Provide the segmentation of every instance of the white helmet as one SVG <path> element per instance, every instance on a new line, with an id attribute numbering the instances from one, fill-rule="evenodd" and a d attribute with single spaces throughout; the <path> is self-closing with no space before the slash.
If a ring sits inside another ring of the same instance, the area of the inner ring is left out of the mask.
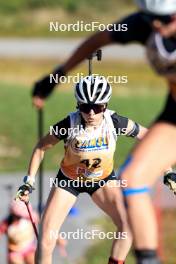
<path id="1" fill-rule="evenodd" d="M 153 33 L 149 39 L 146 47 L 147 55 L 148 58 L 150 63 L 155 70 L 161 75 L 163 75 L 171 80 L 172 79 L 173 81 L 176 80 L 176 40 L 172 39 L 165 39 L 158 33 Z"/>
<path id="2" fill-rule="evenodd" d="M 101 76 L 91 75 L 83 78 L 81 78 L 80 82 L 76 84 L 75 89 L 75 96 L 77 100 L 79 103 L 90 104 L 104 104 L 109 102 L 112 92 L 112 89 L 108 82 L 106 81 L 105 77 Z"/>
<path id="3" fill-rule="evenodd" d="M 158 15 L 170 15 L 176 13 L 176 0 L 135 0 L 137 4 L 140 8 L 142 10 L 147 13 L 150 13 Z"/>

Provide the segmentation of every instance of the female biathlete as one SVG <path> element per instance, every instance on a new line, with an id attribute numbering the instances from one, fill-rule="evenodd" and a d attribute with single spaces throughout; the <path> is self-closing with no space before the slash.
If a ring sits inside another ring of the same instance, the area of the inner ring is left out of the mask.
<path id="1" fill-rule="evenodd" d="M 140 10 L 117 22 L 114 24 L 127 24 L 128 31 L 115 31 L 114 27 L 108 30 L 96 33 L 85 41 L 73 54 L 67 61 L 53 72 L 60 76 L 64 75 L 89 55 L 102 46 L 107 45 L 114 42 L 122 44 L 126 44 L 132 42 L 136 42 L 145 46 L 152 66 L 157 70 L 157 72 L 165 77 L 169 88 L 169 94 L 163 111 L 151 128 L 148 134 L 136 148 L 126 163 L 126 168 L 121 177 L 128 180 L 128 189 L 124 190 L 124 194 L 128 205 L 128 213 L 133 234 L 136 253 L 137 263 L 140 264 L 146 263 L 151 264 L 159 263 L 156 252 L 157 246 L 157 232 L 155 216 L 149 196 L 149 188 L 163 172 L 164 168 L 173 164 L 176 162 L 176 70 L 176 0 L 136 0 Z M 33 92 L 33 102 L 38 107 L 43 107 L 44 100 L 52 91 L 56 83 L 49 83 L 49 76 L 46 76 L 35 84 Z M 164 182 L 176 193 L 176 175 L 172 173 L 165 177 Z"/>
<path id="2" fill-rule="evenodd" d="M 53 126 L 52 132 L 47 135 L 38 143 L 33 152 L 28 171 L 28 176 L 24 178 L 24 184 L 19 189 L 17 196 L 24 200 L 28 197 L 28 193 L 31 193 L 35 180 L 35 175 L 46 150 L 56 145 L 59 141 L 64 140 L 65 144 L 65 154 L 60 166 L 60 168 L 49 196 L 48 200 L 41 223 L 40 234 L 42 238 L 39 244 L 42 254 L 41 260 L 36 253 L 36 263 L 48 264 L 52 264 L 52 253 L 55 246 L 56 238 L 50 236 L 51 231 L 58 232 L 66 217 L 70 209 L 75 202 L 79 194 L 85 192 L 89 194 L 94 202 L 108 215 L 112 218 L 120 233 L 127 232 L 127 236 L 124 240 L 123 235 L 118 239 L 114 240 L 108 264 L 116 263 L 121 264 L 125 262 L 125 259 L 131 246 L 132 240 L 129 227 L 127 222 L 126 213 L 123 203 L 123 197 L 113 169 L 113 159 L 116 146 L 116 140 L 120 134 L 141 139 L 145 133 L 147 129 L 127 118 L 120 116 L 107 108 L 107 104 L 111 96 L 112 91 L 110 86 L 104 77 L 91 75 L 84 78 L 76 85 L 75 92 L 78 111 L 71 113 L 64 119 Z M 67 130 L 67 134 L 62 132 Z M 123 182 L 121 184 L 125 185 L 127 183 Z"/>

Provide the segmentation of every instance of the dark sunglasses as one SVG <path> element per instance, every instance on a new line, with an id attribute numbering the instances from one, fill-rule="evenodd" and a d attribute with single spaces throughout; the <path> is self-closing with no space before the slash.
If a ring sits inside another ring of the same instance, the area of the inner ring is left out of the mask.
<path id="1" fill-rule="evenodd" d="M 101 112 L 105 111 L 106 108 L 105 105 L 97 104 L 79 104 L 78 107 L 81 112 L 88 114 L 91 110 L 91 109 L 93 110 L 95 114 L 101 113 Z"/>
<path id="2" fill-rule="evenodd" d="M 146 22 L 150 23 L 150 24 L 154 22 L 154 20 L 158 20 L 165 24 L 167 24 L 171 22 L 172 20 L 172 16 L 170 15 L 161 15 L 145 14 L 144 12 L 143 17 L 144 18 Z"/>

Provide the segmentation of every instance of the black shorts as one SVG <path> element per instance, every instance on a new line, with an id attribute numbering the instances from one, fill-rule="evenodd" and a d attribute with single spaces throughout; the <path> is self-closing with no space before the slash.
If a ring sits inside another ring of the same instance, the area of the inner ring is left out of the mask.
<path id="1" fill-rule="evenodd" d="M 61 170 L 60 169 L 57 175 L 53 184 L 53 186 L 62 188 L 62 189 L 66 190 L 76 196 L 77 196 L 81 193 L 87 193 L 90 195 L 91 195 L 100 188 L 104 186 L 107 181 L 112 180 L 117 180 L 115 174 L 114 170 L 109 176 L 102 180 L 98 181 L 90 182 L 92 181 L 86 181 L 74 180 L 67 177 L 63 174 Z"/>
<path id="2" fill-rule="evenodd" d="M 165 106 L 163 111 L 158 117 L 155 122 L 155 123 L 163 121 L 169 123 L 174 124 L 172 125 L 176 125 L 176 99 L 175 101 L 171 94 L 169 94 L 168 98 L 167 98 Z"/>

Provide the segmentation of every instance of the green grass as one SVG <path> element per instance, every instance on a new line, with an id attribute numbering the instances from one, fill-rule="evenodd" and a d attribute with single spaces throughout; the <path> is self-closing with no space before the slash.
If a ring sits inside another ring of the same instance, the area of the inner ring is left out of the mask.
<path id="1" fill-rule="evenodd" d="M 113 91 L 114 95 L 118 95 L 120 94 L 128 96 L 136 94 L 144 95 L 149 94 L 152 88 L 152 94 L 163 94 L 164 88 L 166 88 L 165 82 L 158 76 L 152 71 L 148 64 L 141 61 L 116 61 L 106 60 L 103 58 L 101 62 L 93 61 L 93 72 L 101 75 L 108 76 L 108 75 L 116 77 L 116 80 L 123 76 L 127 76 L 128 83 L 123 84 L 119 82 L 113 85 L 114 90 Z M 32 86 L 35 81 L 40 78 L 45 74 L 50 73 L 56 66 L 64 62 L 56 60 L 36 59 L 0 59 L 0 71 L 1 73 L 0 80 L 8 84 L 11 83 L 14 87 L 14 84 L 19 84 L 28 87 Z M 73 76 L 79 73 L 83 75 L 87 75 L 88 71 L 88 63 L 86 59 L 84 62 L 77 67 L 71 72 L 68 74 Z M 61 85 L 58 89 L 68 90 L 73 85 L 71 84 L 69 85 Z"/>
<path id="2" fill-rule="evenodd" d="M 175 221 L 176 213 L 174 209 L 166 209 L 162 211 L 162 227 L 161 225 L 162 231 L 163 231 L 161 235 L 162 241 L 161 249 L 162 259 L 164 264 L 175 264 L 176 251 L 175 234 L 174 229 L 175 231 Z M 104 240 L 98 240 L 93 244 L 95 245 L 91 246 L 85 255 L 80 261 L 79 263 L 82 264 L 100 264 L 98 263 L 107 264 L 108 262 L 108 258 L 112 243 L 112 240 L 106 240 L 108 239 Z M 94 221 L 95 225 L 100 227 L 105 233 L 107 232 L 111 232 L 116 230 L 114 225 L 108 220 L 110 219 L 106 217 L 104 218 L 98 219 Z M 135 264 L 134 258 L 132 252 L 128 255 L 126 262 L 124 263 L 129 264 Z"/>
<path id="3" fill-rule="evenodd" d="M 88 8 L 92 6 L 96 8 L 101 12 L 101 11 L 106 9 L 108 7 L 106 6 L 111 6 L 115 2 L 112 0 L 108 2 L 110 2 L 108 5 L 107 1 L 103 0 L 88 0 L 90 1 L 82 0 L 77 0 L 76 2 L 73 0 L 49 0 L 51 1 L 43 0 L 15 0 L 8 2 L 6 2 L 2 0 L 0 0 L 0 11 L 2 11 L 8 13 L 14 12 L 18 12 L 21 10 L 30 10 L 37 9 L 43 7 L 48 7 L 46 8 L 53 7 L 62 7 L 62 8 L 71 12 L 75 12 L 73 11 L 78 10 L 83 6 L 85 6 Z M 124 6 L 132 5 L 132 0 L 124 0 L 122 6 L 126 5 Z M 119 0 L 115 1 L 118 2 Z"/>
<path id="4" fill-rule="evenodd" d="M 54 61 L 38 60 L 4 60 L 0 60 L 0 69 L 1 73 L 0 82 L 0 96 L 1 100 L 0 107 L 0 171 L 13 171 L 26 170 L 30 155 L 37 140 L 37 115 L 36 110 L 31 106 L 30 88 L 35 80 L 54 67 L 58 62 Z M 144 125 L 149 125 L 150 121 L 154 118 L 161 107 L 163 101 L 163 97 L 165 93 L 164 84 L 161 79 L 156 77 L 145 63 L 129 62 L 126 68 L 126 62 L 121 62 L 117 63 L 108 61 L 102 61 L 102 63 L 94 62 L 94 72 L 104 75 L 128 75 L 128 84 L 119 84 L 113 85 L 113 96 L 109 107 L 120 113 Z M 75 102 L 73 94 L 72 84 L 68 85 L 62 85 L 47 102 L 45 110 L 45 132 L 47 132 L 50 126 L 67 115 L 68 112 L 75 110 Z M 58 166 L 63 154 L 63 144 L 59 143 L 53 150 L 47 152 L 45 165 L 46 169 L 50 169 L 57 170 Z M 115 157 L 115 166 L 119 165 L 124 159 L 135 140 L 123 137 L 118 141 L 118 150 Z M 69 73 L 73 75 L 79 72 L 87 74 L 87 63 L 83 63 L 73 72 Z"/>
<path id="5" fill-rule="evenodd" d="M 0 93 L 1 102 L 0 107 L 0 117 L 1 126 L 0 137 L 1 141 L 0 166 L 0 171 L 11 171 L 26 170 L 28 162 L 32 149 L 36 142 L 37 136 L 37 115 L 36 110 L 32 107 L 28 89 L 22 85 L 12 85 L 5 83 L 0 83 L 1 86 Z M 114 95 L 109 106 L 111 108 L 115 110 L 122 115 L 126 116 L 144 125 L 148 126 L 150 122 L 160 110 L 163 100 L 163 96 L 140 95 L 120 96 Z M 66 92 L 60 91 L 50 98 L 46 105 L 45 112 L 45 133 L 47 133 L 49 126 L 60 120 L 70 112 L 75 110 L 75 101 L 73 95 L 73 91 L 68 91 Z M 63 144 L 61 143 L 46 154 L 46 160 L 45 165 L 46 169 L 57 169 L 63 153 Z M 121 137 L 118 143 L 115 158 L 115 165 L 121 163 L 134 142 L 132 139 Z M 3 149 L 6 151 L 3 157 Z"/>
<path id="6" fill-rule="evenodd" d="M 99 240 L 97 239 L 93 246 L 90 247 L 84 257 L 80 260 L 79 264 L 90 264 L 88 263 L 95 264 L 99 264 L 99 263 L 103 264 L 107 264 L 108 262 L 108 257 L 110 256 L 110 252 L 113 240 L 103 239 L 104 240 Z M 108 217 L 104 217 L 103 219 L 98 219 L 94 221 L 94 224 L 106 233 L 109 232 L 115 232 L 116 230 L 115 226 L 111 221 L 110 222 Z M 134 259 L 132 253 L 130 253 L 127 258 L 126 260 L 126 264 L 135 264 Z"/>
<path id="7" fill-rule="evenodd" d="M 175 264 L 176 254 L 176 248 L 175 225 L 175 221 L 176 213 L 175 209 L 170 209 L 164 210 L 163 214 L 162 225 L 162 229 L 164 232 L 162 233 L 163 245 L 162 245 L 164 250 L 163 253 L 163 255 L 164 263 L 171 264 Z"/>
<path id="8" fill-rule="evenodd" d="M 72 0 L 59 1 L 55 0 L 51 1 L 43 1 L 29 0 L 31 1 L 20 0 L 6 1 L 0 0 L 0 18 L 1 22 L 0 27 L 0 36 L 7 37 L 79 37 L 88 35 L 91 32 L 72 32 L 74 31 L 68 32 L 49 32 L 49 22 L 51 21 L 55 22 L 56 20 L 59 24 L 64 23 L 66 24 L 71 23 L 75 23 L 78 21 L 84 21 L 84 23 L 89 23 L 92 21 L 96 21 L 106 24 L 116 20 L 121 17 L 131 12 L 136 8 L 132 0 L 122 2 L 115 0 L 108 1 L 102 0 L 91 1 L 81 0 L 76 1 Z"/>

